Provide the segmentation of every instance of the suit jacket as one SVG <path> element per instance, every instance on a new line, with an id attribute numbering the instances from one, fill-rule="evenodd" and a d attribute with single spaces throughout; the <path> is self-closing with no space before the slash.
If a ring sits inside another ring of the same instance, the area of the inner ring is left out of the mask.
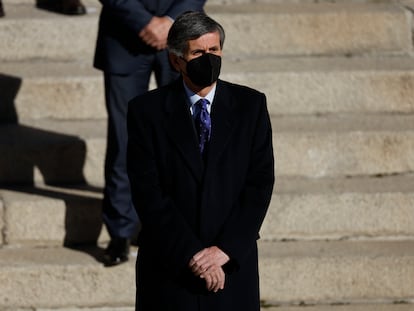
<path id="1" fill-rule="evenodd" d="M 219 80 L 211 112 L 212 131 L 206 161 L 202 159 L 198 147 L 198 140 L 181 79 L 171 84 L 138 97 L 130 102 L 128 114 L 128 171 L 134 204 L 142 223 L 142 230 L 139 237 L 139 253 L 137 270 L 138 300 L 139 311 L 156 310 L 215 310 L 259 311 L 259 298 L 256 241 L 271 198 L 274 181 L 274 164 L 272 144 L 272 130 L 266 106 L 265 95 L 252 89 Z M 216 294 L 206 291 L 204 281 L 193 276 L 187 266 L 192 256 L 202 249 L 215 244 L 232 258 L 225 268 L 227 273 L 225 289 Z"/>
<path id="2" fill-rule="evenodd" d="M 139 57 L 142 54 L 151 54 L 156 52 L 156 50 L 147 45 L 139 38 L 138 34 L 149 22 L 153 16 L 168 16 L 174 19 L 179 15 L 187 11 L 201 11 L 206 0 L 126 0 L 122 1 L 112 0 L 99 0 L 103 5 L 99 22 L 98 34 L 94 62 L 94 66 L 99 69 L 116 74 L 128 74 L 134 72 L 139 66 L 141 61 Z"/>

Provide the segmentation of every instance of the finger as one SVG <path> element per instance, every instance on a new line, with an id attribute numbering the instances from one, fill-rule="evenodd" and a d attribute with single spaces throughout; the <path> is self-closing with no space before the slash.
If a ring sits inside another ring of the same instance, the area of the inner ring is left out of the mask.
<path id="1" fill-rule="evenodd" d="M 155 44 L 157 41 L 154 37 L 150 35 L 147 35 L 142 38 L 144 42 L 146 42 L 148 44 Z"/>
<path id="2" fill-rule="evenodd" d="M 206 280 L 208 280 L 207 285 L 207 289 L 210 291 L 217 291 L 219 287 L 219 277 L 216 271 L 207 271 L 205 274 Z"/>
<path id="3" fill-rule="evenodd" d="M 189 263 L 189 267 L 191 267 L 195 264 L 195 260 L 193 258 L 191 259 L 190 259 Z"/>
<path id="4" fill-rule="evenodd" d="M 193 272 L 199 274 L 200 274 L 208 272 L 209 268 L 208 266 L 202 265 L 203 266 L 199 266 L 195 269 L 194 270 Z"/>
<path id="5" fill-rule="evenodd" d="M 198 267 L 205 266 L 208 264 L 208 260 L 204 257 L 202 257 L 196 260 L 195 261 L 195 262 Z"/>
<path id="6" fill-rule="evenodd" d="M 214 292 L 220 291 L 219 290 L 224 288 L 224 278 L 225 276 L 223 270 L 220 268 L 215 271 L 214 281 L 215 279 L 214 289 L 213 287 Z"/>
<path id="7" fill-rule="evenodd" d="M 158 50 L 162 50 L 166 48 L 167 47 L 166 43 L 161 43 L 163 44 L 159 44 L 157 48 Z"/>
<path id="8" fill-rule="evenodd" d="M 151 46 L 153 47 L 157 50 L 163 50 L 166 46 L 165 44 L 161 43 L 157 43 Z"/>
<path id="9" fill-rule="evenodd" d="M 199 276 L 203 274 L 204 273 L 198 270 L 192 270 L 192 271 L 195 276 Z"/>
<path id="10" fill-rule="evenodd" d="M 201 251 L 199 252 L 194 255 L 193 256 L 190 260 L 191 262 L 196 263 L 197 263 L 202 256 L 201 252 L 203 251 Z"/>
<path id="11" fill-rule="evenodd" d="M 223 270 L 221 269 L 220 268 L 221 275 L 219 287 L 219 289 L 223 290 L 224 289 L 225 279 L 225 274 Z"/>
<path id="12" fill-rule="evenodd" d="M 215 289 L 217 285 L 217 281 L 214 276 L 212 276 L 211 281 L 210 287 L 209 290 L 211 291 L 215 291 Z"/>
<path id="13" fill-rule="evenodd" d="M 205 260 L 203 258 L 199 259 L 193 257 L 191 261 L 194 264 L 192 265 L 197 265 L 195 266 L 199 267 L 204 264 L 205 264 Z"/>
<path id="14" fill-rule="evenodd" d="M 146 28 L 144 29 L 139 33 L 139 37 L 143 40 L 147 40 L 147 41 L 152 39 L 154 36 L 151 31 L 150 31 Z"/>
<path id="15" fill-rule="evenodd" d="M 191 260 L 189 265 L 192 271 L 192 272 L 196 272 L 199 271 L 204 272 L 205 268 L 203 271 L 203 266 L 201 265 L 197 262 L 193 260 Z"/>
<path id="16" fill-rule="evenodd" d="M 211 286 L 212 284 L 212 280 L 210 275 L 206 274 L 205 277 L 206 285 L 206 289 L 210 291 Z"/>
<path id="17" fill-rule="evenodd" d="M 216 279 L 215 277 L 216 282 L 215 284 L 214 291 L 217 292 L 220 288 L 221 290 L 222 282 L 222 276 L 220 272 L 221 272 L 221 269 L 218 269 L 216 273 Z"/>
<path id="18" fill-rule="evenodd" d="M 206 249 L 204 249 L 200 251 L 193 256 L 193 258 L 196 262 L 197 261 L 201 258 L 202 258 Z"/>
<path id="19" fill-rule="evenodd" d="M 145 36 L 146 32 L 146 29 L 142 29 L 139 33 L 140 34 L 138 34 L 140 38 L 141 36 L 141 38 Z"/>
<path id="20" fill-rule="evenodd" d="M 218 286 L 217 288 L 218 283 L 216 279 L 214 282 L 214 283 L 211 288 L 211 291 L 216 292 L 218 291 Z"/>
<path id="21" fill-rule="evenodd" d="M 151 43 L 152 39 L 150 36 L 146 35 L 145 35 L 141 37 L 141 39 L 144 43 L 149 44 Z"/>
<path id="22" fill-rule="evenodd" d="M 220 278 L 216 278 L 215 280 L 214 289 L 213 288 L 214 292 L 218 292 L 221 288 L 222 282 Z"/>
<path id="23" fill-rule="evenodd" d="M 214 275 L 211 273 L 207 272 L 203 274 L 202 273 L 200 277 L 205 279 L 206 283 L 206 289 L 210 291 L 214 288 L 214 282 L 215 284 Z"/>
<path id="24" fill-rule="evenodd" d="M 195 264 L 190 267 L 192 272 L 197 275 L 201 274 L 200 273 L 199 270 L 199 266 L 196 264 Z"/>

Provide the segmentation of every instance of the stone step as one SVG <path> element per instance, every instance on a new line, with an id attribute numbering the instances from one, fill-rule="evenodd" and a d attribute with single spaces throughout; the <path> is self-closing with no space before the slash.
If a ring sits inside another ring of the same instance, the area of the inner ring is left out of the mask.
<path id="1" fill-rule="evenodd" d="M 274 150 L 276 161 L 276 175 L 283 176 L 323 177 L 403 174 L 413 172 L 414 166 L 412 159 L 414 155 L 414 115 L 377 115 L 368 117 L 359 115 L 331 115 L 333 116 L 299 117 L 272 117 L 274 136 Z M 0 139 L 0 183 L 30 183 L 42 181 L 48 183 L 78 183 L 86 181 L 92 184 L 102 185 L 104 156 L 106 144 L 106 121 L 52 121 L 38 120 L 29 124 L 1 124 Z"/>
<path id="2" fill-rule="evenodd" d="M 270 207 L 261 231 L 262 240 L 271 241 L 292 240 L 399 239 L 414 238 L 414 175 L 390 176 L 378 178 L 361 177 L 355 178 L 333 178 L 311 179 L 278 177 Z M 13 187 L 0 189 L 0 230 L 3 234 L 0 238 L 0 244 L 15 245 L 35 245 L 39 246 L 58 245 L 71 245 L 85 243 L 106 242 L 110 239 L 102 224 L 101 211 L 102 187 L 68 185 L 64 187 L 38 185 L 34 187 Z"/>
<path id="3" fill-rule="evenodd" d="M 293 4 L 291 3 L 299 4 L 304 4 L 327 3 L 338 3 L 342 4 L 357 3 L 370 4 L 374 3 L 376 4 L 380 3 L 387 4 L 393 3 L 398 4 L 405 5 L 409 6 L 414 4 L 413 0 L 208 0 L 208 4 L 221 5 L 232 5 L 237 4 L 256 3 L 260 3 L 283 4 Z M 15 0 L 18 1 L 32 1 L 30 0 Z"/>
<path id="4" fill-rule="evenodd" d="M 208 4 L 221 5 L 231 5 L 245 3 L 271 3 L 275 4 L 294 3 L 330 3 L 392 3 L 396 3 L 408 5 L 408 4 L 413 3 L 413 0 L 208 0 Z M 93 11 L 93 6 L 94 8 L 99 0 L 80 0 L 86 7 L 88 9 Z M 35 0 L 13 0 L 13 4 L 19 4 L 34 5 Z M 10 0 L 7 2 L 11 3 Z"/>
<path id="5" fill-rule="evenodd" d="M 34 61 L 27 61 L 23 62 L 6 62 L 1 65 L 0 82 L 1 91 L 0 95 L 4 100 L 5 104 L 1 108 L 2 119 L 19 120 L 48 118 L 53 119 L 101 119 L 107 117 L 104 99 L 104 85 L 102 73 L 92 67 L 92 62 L 56 62 Z"/>
<path id="6" fill-rule="evenodd" d="M 414 307 L 412 303 L 400 303 L 398 302 L 394 304 L 390 303 L 362 304 L 332 305 L 302 305 L 298 306 L 294 305 L 284 306 L 277 306 L 275 307 L 266 305 L 262 306 L 261 311 L 412 311 Z M 54 308 L 50 309 L 40 308 L 33 309 L 19 308 L 18 309 L 12 308 L 5 309 L 4 311 L 133 311 L 136 309 L 132 306 L 127 307 L 103 307 L 81 308 L 76 307 L 62 308 Z"/>
<path id="7" fill-rule="evenodd" d="M 414 305 L 410 303 L 400 303 L 396 302 L 395 304 L 390 303 L 386 304 L 377 303 L 375 304 L 363 304 L 331 305 L 292 306 L 263 307 L 261 310 L 264 311 L 411 311 L 414 309 Z M 100 311 L 99 309 L 95 311 Z M 118 311 L 123 311 L 122 309 Z"/>
<path id="8" fill-rule="evenodd" d="M 5 48 L 0 49 L 0 60 L 6 60 L 43 59 L 43 58 L 64 60 L 75 59 L 80 59 L 91 60 L 96 40 L 99 5 L 97 0 L 92 13 L 82 16 L 70 16 L 53 13 L 43 10 L 36 9 L 34 6 L 35 0 L 33 0 L 33 4 L 23 3 L 13 4 L 13 1 L 4 1 L 4 5 L 6 13 L 6 17 L 1 19 L 0 28 L 0 41 Z"/>
<path id="9" fill-rule="evenodd" d="M 271 3 L 275 4 L 298 3 L 335 3 L 389 3 L 393 3 L 406 4 L 413 3 L 413 0 L 208 0 L 208 4 L 219 5 L 232 5 L 236 4 L 257 3 Z M 81 0 L 81 1 L 89 11 L 94 10 L 93 8 L 96 7 L 99 0 Z M 18 4 L 35 5 L 35 0 L 13 0 L 13 4 Z M 12 2 L 8 0 L 8 4 Z"/>
<path id="10" fill-rule="evenodd" d="M 260 254 L 261 296 L 265 305 L 273 305 L 298 303 L 313 304 L 376 302 L 381 301 L 390 303 L 412 298 L 414 283 L 414 241 L 391 242 L 259 242 Z M 134 274 L 134 260 L 114 268 L 104 268 L 101 263 L 102 249 L 98 247 L 93 249 L 33 248 L 0 248 L 0 283 L 2 287 L 0 294 L 0 308 L 61 308 L 75 306 L 91 307 L 114 306 L 133 306 L 135 297 Z"/>
<path id="11" fill-rule="evenodd" d="M 412 94 L 414 87 L 414 63 L 412 57 L 312 57 L 258 58 L 234 59 L 224 54 L 222 79 L 249 86 L 262 91 L 267 95 L 269 112 L 273 115 L 344 113 L 412 113 L 414 109 L 414 94 Z"/>
<path id="12" fill-rule="evenodd" d="M 272 118 L 274 149 L 276 160 L 276 173 L 280 176 L 304 176 L 308 177 L 353 176 L 367 175 L 371 176 L 413 173 L 413 165 L 412 161 L 414 149 L 413 141 L 414 135 L 414 115 L 378 115 L 372 116 L 350 115 L 332 115 L 328 116 L 310 117 L 305 116 Z"/>
<path id="13" fill-rule="evenodd" d="M 102 261 L 103 249 L 98 247 L 83 249 L 71 249 L 59 247 L 51 248 L 6 248 L 0 249 L 0 281 L 1 285 L 0 298 L 0 309 L 7 308 L 53 308 L 77 306 L 81 307 L 104 306 L 133 306 L 135 295 L 135 267 L 133 258 L 128 263 L 112 268 L 105 268 L 100 261 Z"/>
<path id="14" fill-rule="evenodd" d="M 387 176 L 374 178 L 366 177 L 342 178 L 326 178 L 314 179 L 277 177 L 272 200 L 266 217 L 261 230 L 261 236 L 263 240 L 333 240 L 360 239 L 364 240 L 375 239 L 412 239 L 414 235 L 414 175 L 405 175 L 401 176 Z"/>
<path id="15" fill-rule="evenodd" d="M 259 267 L 261 274 L 261 292 L 263 300 L 272 304 L 277 304 L 282 302 L 329 303 L 341 302 L 382 301 L 394 302 L 412 298 L 414 285 L 413 280 L 414 241 L 406 241 L 350 242 L 342 241 L 340 242 L 309 242 L 263 243 L 260 250 L 261 256 Z"/>
<path id="16" fill-rule="evenodd" d="M 334 305 L 310 305 L 312 306 L 304 305 L 298 306 L 294 305 L 284 306 L 277 306 L 275 307 L 266 305 L 262 306 L 261 311 L 412 311 L 414 307 L 412 303 L 400 303 L 398 302 L 394 304 L 390 303 L 362 304 Z M 61 308 L 38 308 L 34 309 L 18 308 L 19 309 L 11 308 L 6 309 L 3 311 L 133 311 L 136 309 L 132 306 L 126 306 L 124 307 L 103 307 L 81 308 L 77 307 Z"/>
<path id="17" fill-rule="evenodd" d="M 338 55 L 395 53 L 400 54 L 406 54 L 412 52 L 411 35 L 411 12 L 396 4 L 327 3 L 267 4 L 255 4 L 251 4 L 224 6 L 220 5 L 208 7 L 207 12 L 217 19 L 228 33 L 226 48 L 231 54 L 238 55 Z"/>
<path id="18" fill-rule="evenodd" d="M 249 55 L 338 55 L 361 54 L 407 54 L 412 51 L 411 38 L 411 15 L 408 9 L 396 4 L 332 3 L 307 4 L 303 3 L 251 3 L 229 5 L 206 5 L 206 11 L 223 25 L 227 33 L 226 48 L 234 56 Z M 66 60 L 71 59 L 92 60 L 97 30 L 97 20 L 100 7 L 98 2 L 88 15 L 71 17 L 34 9 L 33 5 L 23 3 L 17 4 L 5 3 L 7 15 L 0 24 L 0 41 L 8 48 L 0 50 L 0 60 L 16 60 L 45 58 Z"/>
<path id="19" fill-rule="evenodd" d="M 222 78 L 237 83 L 250 86 L 262 91 L 267 95 L 269 111 L 272 115 L 316 114 L 333 113 L 414 113 L 414 62 L 412 57 L 340 58 L 269 58 L 236 60 L 230 57 L 224 58 Z M 99 119 L 106 118 L 102 74 L 88 62 L 38 62 L 6 62 L 1 64 L 0 85 L 1 92 L 0 97 L 4 103 L 1 108 L 0 119 L 13 120 L 17 118 L 21 121 L 46 118 L 57 119 Z M 155 87 L 155 83 L 151 83 L 151 88 Z"/>
<path id="20" fill-rule="evenodd" d="M 29 184 L 41 180 L 46 183 L 79 183 L 103 180 L 103 162 L 106 143 L 104 121 L 96 122 L 88 121 L 82 122 L 61 122 L 47 122 L 47 124 L 54 123 L 54 128 L 46 128 L 15 124 L 2 124 L 0 134 L 0 152 L 2 156 L 0 160 L 0 183 L 6 184 L 21 183 Z M 71 131 L 79 132 L 73 135 L 66 133 Z M 76 125 L 79 128 L 68 128 Z M 41 177 L 37 172 L 41 171 Z"/>
<path id="21" fill-rule="evenodd" d="M 42 185 L 35 187 L 16 187 L 0 189 L 0 199 L 4 207 L 0 211 L 0 220 L 3 224 L 0 230 L 2 232 L 3 244 L 12 245 L 34 245 L 38 246 L 59 245 L 69 245 L 96 244 L 96 242 L 109 242 L 109 236 L 102 222 L 102 188 L 87 186 L 71 185 L 56 187 Z"/>

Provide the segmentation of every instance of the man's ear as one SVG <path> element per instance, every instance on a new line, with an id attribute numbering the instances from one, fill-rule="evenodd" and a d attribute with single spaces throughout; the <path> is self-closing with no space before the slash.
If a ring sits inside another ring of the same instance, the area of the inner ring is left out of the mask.
<path id="1" fill-rule="evenodd" d="M 169 53 L 169 60 L 171 65 L 177 72 L 181 72 L 179 62 L 179 58 L 176 54 L 172 53 Z"/>

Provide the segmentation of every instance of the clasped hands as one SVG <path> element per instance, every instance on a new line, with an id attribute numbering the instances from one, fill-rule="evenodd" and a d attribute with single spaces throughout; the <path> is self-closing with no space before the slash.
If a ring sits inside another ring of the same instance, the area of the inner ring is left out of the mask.
<path id="1" fill-rule="evenodd" d="M 223 270 L 222 266 L 230 260 L 229 256 L 216 246 L 212 246 L 204 249 L 197 253 L 193 256 L 189 263 L 189 267 L 193 273 L 201 278 L 205 279 L 206 285 L 207 290 L 216 292 L 220 289 L 224 289 L 225 278 L 225 274 Z"/>
<path id="2" fill-rule="evenodd" d="M 167 44 L 167 38 L 169 30 L 173 22 L 172 19 L 166 16 L 160 17 L 154 16 L 150 21 L 139 33 L 139 37 L 148 45 L 158 50 L 166 49 Z"/>

